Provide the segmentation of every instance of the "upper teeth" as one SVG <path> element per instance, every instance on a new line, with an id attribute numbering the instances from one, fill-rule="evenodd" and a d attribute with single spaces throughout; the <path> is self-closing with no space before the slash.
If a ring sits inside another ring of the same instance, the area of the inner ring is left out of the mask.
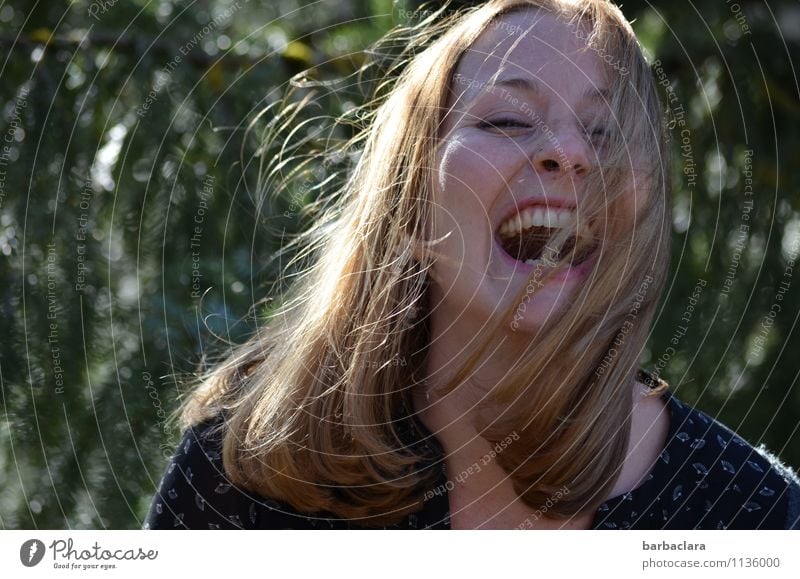
<path id="1" fill-rule="evenodd" d="M 511 236 L 519 233 L 524 229 L 535 226 L 542 226 L 550 228 L 560 228 L 568 225 L 572 219 L 574 210 L 570 209 L 555 209 L 538 206 L 534 206 L 525 208 L 502 224 L 499 231 L 501 235 Z"/>

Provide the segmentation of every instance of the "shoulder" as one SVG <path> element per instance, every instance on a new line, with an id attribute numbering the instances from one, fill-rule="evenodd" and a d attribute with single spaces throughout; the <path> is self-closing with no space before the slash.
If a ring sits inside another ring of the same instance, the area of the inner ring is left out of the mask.
<path id="1" fill-rule="evenodd" d="M 284 504 L 249 492 L 236 486 L 225 473 L 222 457 L 222 443 L 224 432 L 224 419 L 220 414 L 213 418 L 187 429 L 184 433 L 163 475 L 153 499 L 143 527 L 147 529 L 239 529 L 258 528 L 263 529 L 310 528 L 308 519 Z"/>
<path id="2" fill-rule="evenodd" d="M 795 472 L 781 461 L 762 444 L 753 446 L 728 427 L 706 413 L 685 403 L 671 392 L 666 390 L 664 396 L 670 410 L 671 421 L 668 441 L 659 458 L 660 467 L 653 470 L 654 477 L 658 475 L 658 484 L 663 485 L 662 504 L 666 505 L 672 528 L 723 529 L 782 529 L 797 526 L 800 506 L 800 480 Z"/>
<path id="3" fill-rule="evenodd" d="M 763 445 L 753 446 L 732 430 L 708 414 L 683 402 L 667 387 L 660 395 L 668 408 L 669 424 L 666 439 L 644 483 L 630 491 L 611 498 L 598 508 L 593 525 L 594 529 L 672 529 L 679 530 L 728 529 L 800 529 L 800 480 L 795 472 L 781 461 Z"/>

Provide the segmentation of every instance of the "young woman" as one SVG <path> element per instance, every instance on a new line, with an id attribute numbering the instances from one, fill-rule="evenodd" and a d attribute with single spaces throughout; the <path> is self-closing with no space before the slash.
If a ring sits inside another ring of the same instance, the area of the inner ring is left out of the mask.
<path id="1" fill-rule="evenodd" d="M 375 112 L 353 172 L 336 202 L 308 236 L 315 259 L 282 307 L 252 339 L 211 372 L 184 407 L 185 435 L 163 478 L 145 524 L 149 528 L 503 528 L 507 529 L 714 528 L 782 529 L 800 526 L 800 480 L 764 448 L 755 449 L 709 416 L 680 402 L 665 384 L 637 367 L 667 274 L 671 216 L 665 131 L 655 84 L 629 24 L 615 6 L 604 1 L 494 0 L 447 18 L 432 14 L 409 45 L 414 53 Z"/>

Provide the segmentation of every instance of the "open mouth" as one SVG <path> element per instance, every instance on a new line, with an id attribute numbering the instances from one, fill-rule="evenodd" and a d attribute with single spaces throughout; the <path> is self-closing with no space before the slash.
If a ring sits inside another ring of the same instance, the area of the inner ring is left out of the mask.
<path id="1" fill-rule="evenodd" d="M 574 209 L 564 208 L 553 209 L 542 206 L 526 207 L 500 225 L 496 238 L 500 246 L 510 257 L 528 265 L 544 264 L 552 265 L 564 255 L 570 255 L 570 266 L 574 267 L 584 262 L 593 254 L 597 247 L 596 243 L 576 249 L 577 241 L 575 235 L 569 236 L 560 248 L 553 247 L 550 241 L 559 230 L 573 221 Z"/>

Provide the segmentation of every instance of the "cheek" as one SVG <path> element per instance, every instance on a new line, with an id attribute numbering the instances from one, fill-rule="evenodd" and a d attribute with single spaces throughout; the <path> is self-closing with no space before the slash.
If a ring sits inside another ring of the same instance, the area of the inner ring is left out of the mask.
<path id="1" fill-rule="evenodd" d="M 484 139 L 457 138 L 449 140 L 439 149 L 436 159 L 436 191 L 439 204 L 454 212 L 460 211 L 480 205 L 487 209 L 494 202 L 503 199 L 511 184 L 511 179 L 525 160 L 519 149 L 500 142 L 489 143 Z"/>
<path id="2" fill-rule="evenodd" d="M 492 219 L 496 204 L 508 198 L 508 186 L 516 166 L 511 160 L 511 154 L 489 147 L 479 139 L 449 138 L 437 150 L 432 173 L 434 225 L 431 238 L 443 240 L 436 247 L 436 251 L 454 260 L 454 264 L 486 260 L 493 238 Z"/>
<path id="3" fill-rule="evenodd" d="M 634 236 L 641 235 L 642 231 L 640 225 L 649 202 L 647 188 L 642 186 L 637 183 L 636 187 L 631 186 L 627 188 L 624 194 L 620 196 L 610 208 L 608 215 L 609 222 L 600 226 L 610 228 L 605 232 L 609 239 L 626 247 L 634 241 Z"/>
<path id="4" fill-rule="evenodd" d="M 632 180 L 632 184 L 626 197 L 626 204 L 629 218 L 640 218 L 645 209 L 650 202 L 651 188 L 652 184 L 648 181 L 641 179 Z"/>

